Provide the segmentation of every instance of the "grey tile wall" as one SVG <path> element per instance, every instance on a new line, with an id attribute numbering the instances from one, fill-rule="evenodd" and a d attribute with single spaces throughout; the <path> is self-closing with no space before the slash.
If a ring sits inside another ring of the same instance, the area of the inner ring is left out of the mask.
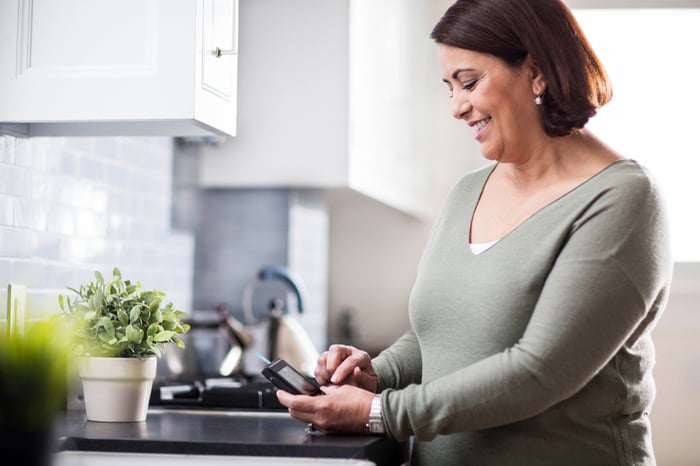
<path id="1" fill-rule="evenodd" d="M 288 287 L 279 281 L 257 285 L 253 299 L 254 322 L 247 321 L 243 311 L 243 292 L 262 267 L 272 265 L 286 266 L 300 280 L 305 301 L 303 312 L 297 316 L 319 349 L 326 347 L 327 321 L 328 228 L 327 212 L 320 196 L 295 190 L 271 189 L 211 189 L 201 191 L 198 195 L 199 204 L 196 237 L 193 302 L 195 310 L 210 310 L 221 304 L 225 304 L 233 316 L 248 324 L 258 324 L 267 316 L 269 301 L 276 297 L 285 298 Z"/>
<path id="2" fill-rule="evenodd" d="M 319 350 L 327 346 L 327 314 L 329 239 L 328 208 L 320 191 L 269 187 L 265 188 L 201 189 L 198 183 L 198 146 L 178 140 L 175 147 L 174 161 L 172 217 L 174 226 L 194 231 L 196 240 L 193 279 L 193 310 L 198 311 L 210 311 L 220 304 L 227 305 L 231 316 L 249 324 L 243 311 L 243 292 L 262 267 L 270 265 L 286 266 L 302 281 L 306 302 L 304 312 L 297 316 Z M 254 295 L 253 304 L 254 320 L 251 326 L 264 325 L 270 298 L 283 296 L 289 290 L 283 283 L 273 280 L 257 286 Z"/>
<path id="3" fill-rule="evenodd" d="M 284 189 L 210 189 L 201 191 L 198 223 L 196 233 L 194 288 L 194 304 L 199 309 L 210 309 L 219 304 L 226 303 L 236 318 L 242 318 L 242 297 L 244 288 L 260 268 L 266 265 L 279 265 L 288 266 L 289 191 Z"/>

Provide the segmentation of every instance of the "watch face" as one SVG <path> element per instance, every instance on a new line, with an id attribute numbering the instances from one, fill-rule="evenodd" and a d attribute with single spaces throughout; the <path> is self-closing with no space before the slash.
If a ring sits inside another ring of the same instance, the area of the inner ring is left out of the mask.
<path id="1" fill-rule="evenodd" d="M 382 421 L 380 420 L 370 420 L 369 423 L 369 429 L 371 433 L 385 433 L 385 429 Z"/>

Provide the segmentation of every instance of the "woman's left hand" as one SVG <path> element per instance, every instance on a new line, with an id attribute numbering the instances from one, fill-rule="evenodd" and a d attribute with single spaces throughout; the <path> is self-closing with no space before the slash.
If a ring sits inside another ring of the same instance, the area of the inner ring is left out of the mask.
<path id="1" fill-rule="evenodd" d="M 291 417 L 308 424 L 312 424 L 315 429 L 324 433 L 341 433 L 368 434 L 367 423 L 371 403 L 374 393 L 351 385 L 344 385 L 340 386 L 324 386 L 322 389 L 326 394 L 316 396 L 294 395 L 282 390 L 277 390 L 277 397 L 281 404 L 288 408 Z"/>

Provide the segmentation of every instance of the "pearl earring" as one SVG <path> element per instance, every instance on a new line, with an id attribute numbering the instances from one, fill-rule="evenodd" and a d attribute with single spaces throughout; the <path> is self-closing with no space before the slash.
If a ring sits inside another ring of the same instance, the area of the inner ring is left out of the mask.
<path id="1" fill-rule="evenodd" d="M 535 99 L 535 104 L 539 106 L 542 105 L 543 101 L 543 100 L 541 96 L 542 95 L 538 95 Z"/>

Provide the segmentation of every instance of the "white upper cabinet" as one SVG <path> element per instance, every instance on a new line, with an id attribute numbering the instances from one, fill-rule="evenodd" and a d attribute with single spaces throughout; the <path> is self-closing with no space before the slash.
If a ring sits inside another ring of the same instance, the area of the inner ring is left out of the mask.
<path id="1" fill-rule="evenodd" d="M 433 87 L 425 83 L 439 80 L 433 44 L 429 37 L 429 3 L 399 0 L 240 0 L 240 22 L 239 125 L 237 138 L 229 138 L 221 145 L 200 147 L 200 184 L 205 187 L 272 187 L 276 186 L 349 189 L 411 214 L 420 215 L 425 212 L 431 180 L 430 151 L 426 147 L 432 128 L 430 106 L 434 104 Z"/>
<path id="2" fill-rule="evenodd" d="M 237 54 L 238 0 L 1 0 L 0 8 L 0 131 L 23 136 L 137 136 L 142 135 L 167 136 L 236 135 L 236 124 L 238 58 Z"/>

